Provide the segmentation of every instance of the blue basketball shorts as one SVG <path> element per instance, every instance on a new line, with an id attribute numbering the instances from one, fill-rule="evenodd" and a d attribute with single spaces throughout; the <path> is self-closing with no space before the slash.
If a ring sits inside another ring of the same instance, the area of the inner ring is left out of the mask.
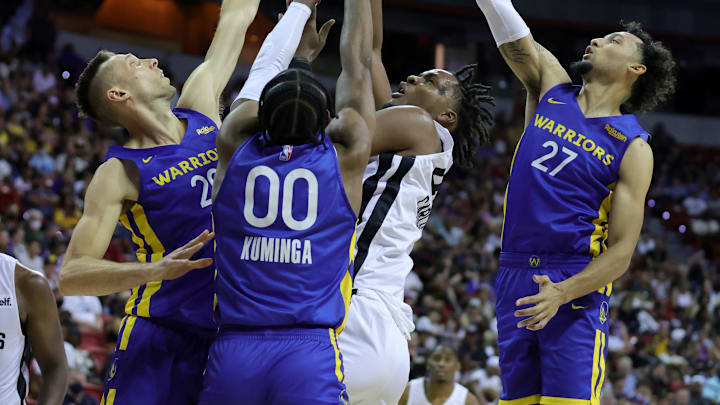
<path id="1" fill-rule="evenodd" d="M 228 331 L 222 330 L 211 346 L 203 387 L 199 405 L 264 405 L 349 404 L 344 382 L 342 356 L 337 345 L 337 334 L 334 329 L 322 328 L 287 329 L 240 331 Z"/>
<path id="2" fill-rule="evenodd" d="M 599 404 L 600 393 L 605 376 L 605 359 L 607 354 L 608 315 L 611 284 L 597 291 L 561 306 L 556 314 L 543 329 L 536 331 L 516 328 L 521 318 L 514 317 L 514 312 L 528 306 L 516 307 L 516 299 L 537 294 L 540 288 L 532 279 L 533 275 L 546 275 L 554 282 L 560 282 L 583 270 L 592 258 L 585 256 L 553 255 L 536 255 L 502 252 L 496 281 L 497 301 L 498 345 L 503 390 L 500 403 L 505 405 L 546 404 L 568 405 Z"/>
<path id="3" fill-rule="evenodd" d="M 101 405 L 165 405 L 169 404 L 196 405 L 202 386 L 203 373 L 211 340 L 209 337 L 159 325 L 147 319 L 130 315 L 125 317 L 122 322 L 112 364 L 105 381 L 104 392 Z"/>

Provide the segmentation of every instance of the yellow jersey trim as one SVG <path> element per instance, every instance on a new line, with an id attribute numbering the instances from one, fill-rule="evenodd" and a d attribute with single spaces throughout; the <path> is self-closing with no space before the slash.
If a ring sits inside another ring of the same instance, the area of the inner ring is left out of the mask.
<path id="1" fill-rule="evenodd" d="M 510 400 L 499 400 L 499 405 L 530 405 L 539 403 L 541 398 L 540 393 L 535 395 L 529 396 L 521 398 Z"/>
<path id="2" fill-rule="evenodd" d="M 350 302 L 352 294 L 353 283 L 352 278 L 350 271 L 346 271 L 346 273 L 342 280 L 340 284 L 340 290 L 343 300 L 345 310 L 342 323 L 337 329 L 337 333 L 340 334 L 344 330 L 346 323 L 347 317 L 349 310 Z"/>
<path id="3" fill-rule="evenodd" d="M 120 217 L 120 221 L 126 229 L 130 230 L 132 240 L 138 247 L 136 255 L 140 262 L 148 262 L 146 242 L 152 251 L 149 262 L 154 262 L 159 261 L 163 256 L 165 252 L 165 248 L 155 233 L 148 221 L 144 209 L 140 204 L 137 203 L 131 207 L 130 213 L 125 213 Z M 162 286 L 162 281 L 154 281 L 146 284 L 139 303 L 135 305 L 139 292 L 139 287 L 134 288 L 130 298 L 127 302 L 125 309 L 127 314 L 132 314 L 135 308 L 137 316 L 150 317 L 150 302 L 151 298 Z M 129 215 L 131 215 L 139 231 L 139 235 L 137 235 L 130 224 Z"/>
<path id="4" fill-rule="evenodd" d="M 591 400 L 587 400 L 571 398 L 557 397 L 546 396 L 542 396 L 539 403 L 545 405 L 592 405 L 599 404 L 599 402 L 594 402 Z"/>
<path id="5" fill-rule="evenodd" d="M 501 250 L 502 248 L 502 244 L 504 233 L 505 220 L 507 203 L 507 197 L 510 183 L 510 179 L 514 165 L 516 157 L 518 151 L 524 136 L 525 136 L 526 130 L 524 130 L 520 138 L 517 143 L 513 156 L 510 169 L 508 180 L 504 197 L 503 210 L 503 223 L 501 231 Z"/>
<path id="6" fill-rule="evenodd" d="M 126 315 L 122 323 L 121 328 L 123 331 L 120 342 L 119 350 L 126 350 L 128 346 L 129 342 L 130 336 L 134 327 L 137 317 L 129 315 Z M 124 329 L 122 326 L 124 324 Z"/>
<path id="7" fill-rule="evenodd" d="M 608 184 L 609 193 L 602 201 L 598 210 L 598 215 L 592 222 L 595 228 L 590 237 L 590 246 L 589 253 L 594 257 L 596 257 L 607 249 L 608 229 L 608 220 L 611 209 L 613 196 L 616 183 Z"/>

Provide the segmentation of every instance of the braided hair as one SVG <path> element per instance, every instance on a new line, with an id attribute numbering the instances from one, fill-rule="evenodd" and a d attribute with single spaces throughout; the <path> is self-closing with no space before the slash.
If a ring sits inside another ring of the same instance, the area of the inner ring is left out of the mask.
<path id="1" fill-rule="evenodd" d="M 491 87 L 480 83 L 479 78 L 480 74 L 477 63 L 463 67 L 455 73 L 458 83 L 455 94 L 456 110 L 458 114 L 457 127 L 452 133 L 455 144 L 453 154 L 454 162 L 463 167 L 473 167 L 475 162 L 475 152 L 477 147 L 490 141 L 490 133 L 489 128 L 493 125 L 494 119 L 490 107 L 495 105 L 494 99 L 490 94 Z"/>
<path id="2" fill-rule="evenodd" d="M 310 72 L 297 69 L 289 69 L 275 76 L 264 88 L 260 98 L 258 115 L 261 129 L 264 133 L 269 145 L 298 145 L 308 143 L 320 145 L 325 143 L 325 129 L 329 123 L 328 111 L 333 115 L 332 101 L 328 91 Z"/>

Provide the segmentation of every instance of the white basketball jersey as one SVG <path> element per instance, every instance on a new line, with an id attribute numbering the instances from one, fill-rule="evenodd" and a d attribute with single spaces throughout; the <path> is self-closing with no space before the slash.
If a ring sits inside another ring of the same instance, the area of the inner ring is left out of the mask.
<path id="1" fill-rule="evenodd" d="M 0 253 L 0 405 L 19 405 L 23 404 L 28 391 L 28 370 L 25 356 L 29 347 L 21 326 L 15 288 L 15 267 L 17 262 L 14 258 Z"/>
<path id="2" fill-rule="evenodd" d="M 420 378 L 409 381 L 409 388 L 407 405 L 432 405 L 430 401 L 426 397 L 424 385 L 424 378 Z M 464 405 L 468 394 L 468 389 L 459 384 L 455 383 L 452 393 L 442 405 Z"/>
<path id="3" fill-rule="evenodd" d="M 359 289 L 366 288 L 382 291 L 403 302 L 405 280 L 412 268 L 413 264 L 410 254 L 416 241 L 420 239 L 423 230 L 429 218 L 434 198 L 443 179 L 453 163 L 452 151 L 454 143 L 451 135 L 447 129 L 435 122 L 435 126 L 442 143 L 443 151 L 435 154 L 414 156 L 403 156 L 389 153 L 372 156 L 366 169 L 363 181 L 363 198 L 359 216 L 360 222 L 357 228 L 354 287 Z"/>

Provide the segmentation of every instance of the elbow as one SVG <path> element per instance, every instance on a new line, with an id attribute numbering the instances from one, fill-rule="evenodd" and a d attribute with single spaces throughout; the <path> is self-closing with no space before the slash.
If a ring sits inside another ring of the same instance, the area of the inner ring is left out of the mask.
<path id="1" fill-rule="evenodd" d="M 48 382 L 50 386 L 58 387 L 62 387 L 63 390 L 68 386 L 70 378 L 70 373 L 69 368 L 66 360 L 63 355 L 63 359 L 58 359 L 58 362 L 49 374 L 52 381 Z M 62 353 L 64 356 L 64 349 Z"/>
<path id="2" fill-rule="evenodd" d="M 65 262 L 61 267 L 58 277 L 58 287 L 60 292 L 63 296 L 70 295 L 75 295 L 72 287 L 73 283 L 72 276 L 68 267 L 69 262 Z"/>

